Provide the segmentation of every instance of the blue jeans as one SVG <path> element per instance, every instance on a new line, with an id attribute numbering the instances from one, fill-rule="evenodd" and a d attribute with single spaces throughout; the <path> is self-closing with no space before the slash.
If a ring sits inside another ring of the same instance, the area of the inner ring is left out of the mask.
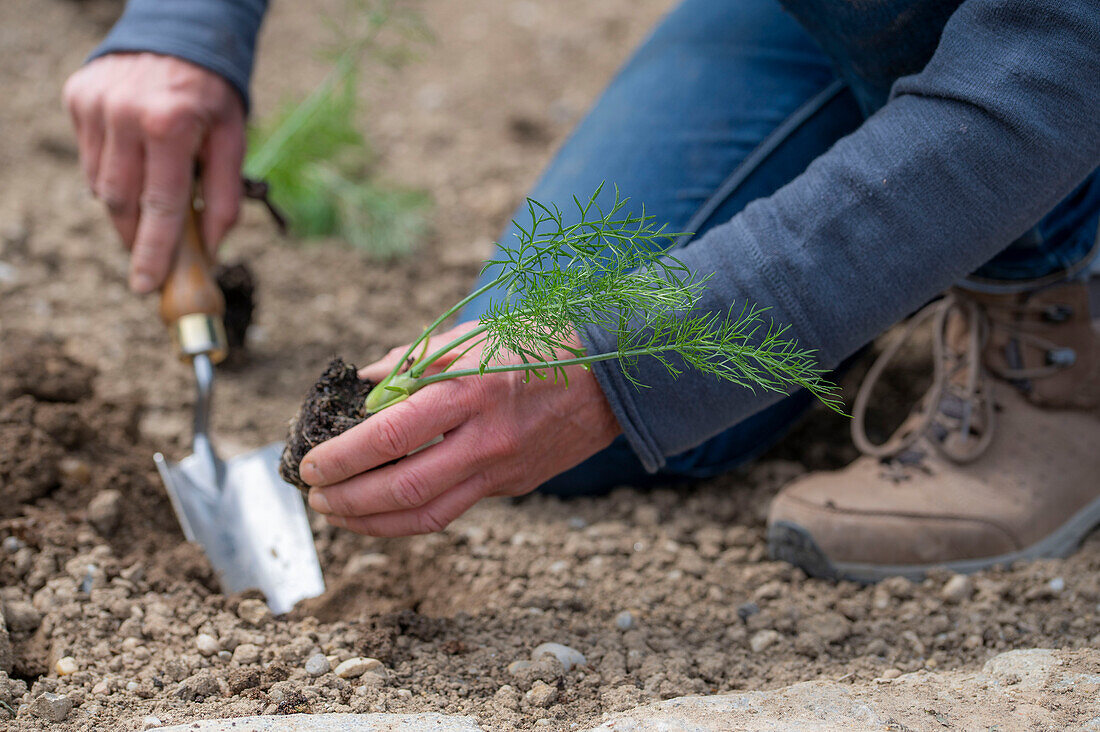
<path id="1" fill-rule="evenodd" d="M 631 197 L 635 212 L 642 206 L 670 229 L 701 235 L 713 226 L 729 220 L 754 199 L 768 196 L 800 173 L 837 140 L 860 125 L 869 100 L 857 98 L 836 72 L 847 61 L 829 58 L 775 0 L 684 0 L 659 26 L 622 69 L 549 166 L 529 196 L 569 212 L 573 195 L 586 196 L 604 181 Z M 565 495 L 595 494 L 623 484 L 648 485 L 708 477 L 730 470 L 773 445 L 813 403 L 803 391 L 790 396 L 691 450 L 670 458 L 660 473 L 648 475 L 623 439 L 544 485 L 542 491 Z M 1095 173 L 1024 236 L 974 275 L 985 286 L 1026 286 L 1026 281 L 1046 277 L 1081 263 L 1095 244 L 1100 204 L 1100 179 Z M 463 320 L 476 319 L 486 307 L 492 292 L 473 301 L 463 313 Z M 500 240 L 506 247 L 514 236 L 510 228 Z"/>

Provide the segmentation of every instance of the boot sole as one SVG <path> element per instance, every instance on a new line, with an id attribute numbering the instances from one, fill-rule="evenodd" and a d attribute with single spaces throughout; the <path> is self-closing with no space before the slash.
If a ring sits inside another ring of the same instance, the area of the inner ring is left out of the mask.
<path id="1" fill-rule="evenodd" d="M 767 538 L 769 553 L 773 559 L 785 561 L 798 567 L 811 576 L 837 580 L 847 580 L 862 583 L 873 583 L 888 577 L 901 576 L 920 582 L 931 569 L 946 569 L 964 575 L 992 567 L 1008 565 L 1018 561 L 1045 558 L 1063 558 L 1073 553 L 1084 539 L 1100 522 L 1100 496 L 1049 535 L 1023 550 L 991 557 L 916 565 L 886 565 L 869 563 L 833 562 L 819 547 L 809 531 L 794 522 L 780 521 L 768 527 Z"/>

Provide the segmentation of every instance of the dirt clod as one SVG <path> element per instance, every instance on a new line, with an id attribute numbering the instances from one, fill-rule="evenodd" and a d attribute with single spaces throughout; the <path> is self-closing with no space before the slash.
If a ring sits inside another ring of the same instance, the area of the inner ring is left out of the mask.
<path id="1" fill-rule="evenodd" d="M 363 421 L 368 416 L 363 405 L 374 383 L 359 379 L 356 367 L 338 358 L 333 360 L 310 390 L 292 423 L 278 471 L 284 480 L 303 489 L 308 489 L 308 485 L 300 478 L 299 469 L 302 458 L 315 446 L 344 432 Z"/>
<path id="2" fill-rule="evenodd" d="M 215 271 L 215 278 L 224 298 L 226 309 L 223 319 L 229 350 L 229 364 L 234 365 L 243 363 L 247 332 L 252 323 L 255 309 L 256 278 L 251 268 L 244 261 L 219 265 Z"/>

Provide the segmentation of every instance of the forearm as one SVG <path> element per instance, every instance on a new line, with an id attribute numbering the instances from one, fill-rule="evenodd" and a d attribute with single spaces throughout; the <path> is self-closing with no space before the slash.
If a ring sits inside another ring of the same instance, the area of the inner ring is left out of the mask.
<path id="1" fill-rule="evenodd" d="M 773 196 L 759 200 L 676 255 L 698 274 L 717 273 L 700 307 L 714 311 L 745 302 L 771 306 L 770 315 L 805 347 L 818 349 L 821 363 L 831 368 L 886 328 L 993 256 L 1043 215 L 1100 164 L 1100 10 L 1086 0 L 968 0 L 949 21 L 933 59 L 921 73 L 898 81 L 889 104 Z M 735 388 L 689 371 L 674 381 L 659 364 L 641 361 L 640 380 L 652 388 L 638 391 L 626 382 L 615 364 L 599 364 L 593 367 L 629 440 L 649 469 L 656 469 L 666 457 L 695 445 L 775 401 L 778 396 Z M 603 351 L 611 346 L 605 333 L 588 331 L 585 339 L 590 348 Z"/>
<path id="2" fill-rule="evenodd" d="M 123 15 L 102 43 L 90 55 L 89 60 L 109 53 L 146 51 L 179 57 L 215 72 L 231 83 L 241 96 L 247 110 L 249 101 L 249 85 L 257 36 L 267 5 L 267 0 L 130 0 Z"/>

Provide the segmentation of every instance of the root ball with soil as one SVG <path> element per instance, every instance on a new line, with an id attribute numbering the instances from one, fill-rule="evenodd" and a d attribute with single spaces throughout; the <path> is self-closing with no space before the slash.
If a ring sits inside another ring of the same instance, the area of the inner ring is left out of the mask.
<path id="1" fill-rule="evenodd" d="M 311 388 L 297 414 L 292 421 L 287 442 L 280 461 L 279 472 L 283 479 L 303 490 L 308 490 L 309 486 L 300 478 L 299 471 L 302 458 L 315 446 L 339 435 L 363 421 L 368 415 L 365 404 L 367 396 L 374 386 L 373 382 L 358 378 L 356 366 L 337 358 L 332 360 L 322 375 Z"/>

